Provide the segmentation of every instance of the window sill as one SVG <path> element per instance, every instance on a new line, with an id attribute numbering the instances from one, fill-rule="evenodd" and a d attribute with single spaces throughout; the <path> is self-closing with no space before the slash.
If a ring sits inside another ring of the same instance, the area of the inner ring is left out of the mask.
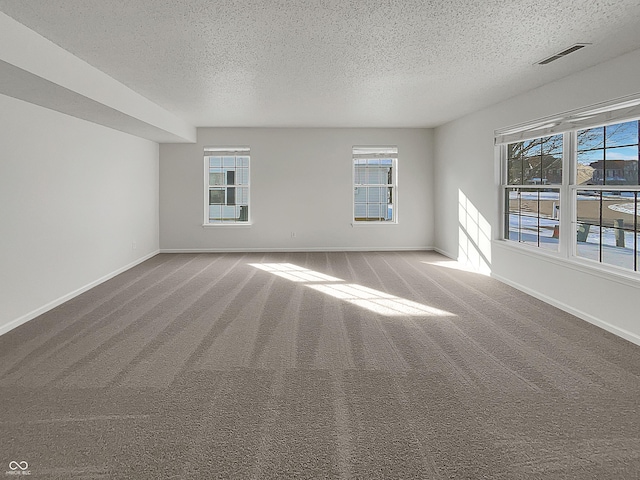
<path id="1" fill-rule="evenodd" d="M 204 228 L 245 228 L 250 227 L 254 224 L 251 222 L 245 222 L 241 223 L 208 223 L 202 224 L 203 229 Z"/>
<path id="2" fill-rule="evenodd" d="M 627 286 L 636 287 L 640 284 L 640 273 L 626 270 L 579 257 L 565 257 L 560 254 L 549 251 L 541 251 L 534 247 L 521 244 L 500 239 L 501 240 L 494 240 L 493 244 L 502 248 L 510 250 L 535 258 L 539 259 L 583 273 L 600 277 L 609 281 L 613 281 Z"/>
<path id="3" fill-rule="evenodd" d="M 384 225 L 398 225 L 397 221 L 393 222 L 351 222 L 351 226 L 354 227 L 372 227 Z"/>

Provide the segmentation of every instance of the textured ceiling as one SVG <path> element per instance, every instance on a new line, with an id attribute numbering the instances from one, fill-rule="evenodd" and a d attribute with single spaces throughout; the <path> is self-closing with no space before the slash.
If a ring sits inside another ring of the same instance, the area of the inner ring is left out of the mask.
<path id="1" fill-rule="evenodd" d="M 636 0 L 519 0 L 181 0 L 0 0 L 1 11 L 195 126 L 431 127 L 640 47 L 640 3 Z M 532 64 L 578 42 L 588 42 L 592 45 L 545 67 Z"/>

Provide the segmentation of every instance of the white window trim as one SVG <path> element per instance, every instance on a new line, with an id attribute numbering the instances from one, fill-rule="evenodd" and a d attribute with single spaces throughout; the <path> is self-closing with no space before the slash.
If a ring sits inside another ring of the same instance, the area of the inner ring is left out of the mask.
<path id="1" fill-rule="evenodd" d="M 496 130 L 494 140 L 500 167 L 500 219 L 499 238 L 493 239 L 498 245 L 533 256 L 540 255 L 555 262 L 582 271 L 597 272 L 605 278 L 617 280 L 627 285 L 637 286 L 640 281 L 640 272 L 578 256 L 575 238 L 575 227 L 577 223 L 577 191 L 587 189 L 576 184 L 576 158 L 577 132 L 584 129 L 610 125 L 627 121 L 640 120 L 640 93 L 617 99 L 507 128 Z M 559 247 L 558 252 L 542 249 L 536 246 L 506 239 L 506 208 L 505 193 L 508 187 L 522 187 L 531 188 L 531 185 L 507 185 L 507 144 L 563 133 L 563 177 L 560 189 L 560 199 L 561 209 Z M 587 190 L 612 191 L 610 190 L 636 191 L 640 189 L 640 185 L 590 185 Z"/>
<path id="2" fill-rule="evenodd" d="M 206 146 L 203 150 L 203 221 L 202 228 L 242 228 L 251 227 L 253 224 L 251 202 L 251 158 L 250 147 L 245 146 L 231 147 L 220 147 Z M 247 153 L 249 157 L 249 177 L 246 186 L 248 189 L 247 201 L 248 211 L 248 219 L 244 222 L 228 222 L 210 223 L 208 214 L 209 196 L 209 164 L 207 160 L 206 152 L 213 152 L 217 155 L 231 155 L 235 156 L 241 153 Z"/>
<path id="3" fill-rule="evenodd" d="M 379 146 L 371 145 L 353 145 L 351 155 L 351 169 L 352 173 L 351 182 L 351 204 L 352 208 L 350 225 L 357 228 L 364 227 L 378 227 L 382 225 L 398 225 L 399 221 L 399 215 L 398 174 L 398 166 L 399 150 L 397 146 L 383 145 Z M 393 160 L 393 191 L 394 195 L 393 208 L 393 220 L 389 221 L 355 221 L 355 212 L 354 189 L 356 188 L 355 177 L 355 167 L 353 150 L 360 148 L 383 149 L 396 149 L 396 156 Z"/>

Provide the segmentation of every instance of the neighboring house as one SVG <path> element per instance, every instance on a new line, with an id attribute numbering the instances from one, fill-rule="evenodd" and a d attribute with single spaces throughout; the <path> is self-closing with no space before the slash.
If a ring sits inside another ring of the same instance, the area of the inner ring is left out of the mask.
<path id="1" fill-rule="evenodd" d="M 613 185 L 624 185 L 626 184 L 633 185 L 638 183 L 638 160 L 599 160 L 590 164 L 593 169 L 593 176 L 589 184 L 600 185 L 606 184 Z"/>

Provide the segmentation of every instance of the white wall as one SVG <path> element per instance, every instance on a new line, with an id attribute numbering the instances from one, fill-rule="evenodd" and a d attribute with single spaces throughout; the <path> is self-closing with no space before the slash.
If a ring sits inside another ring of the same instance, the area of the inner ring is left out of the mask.
<path id="1" fill-rule="evenodd" d="M 198 143 L 193 145 L 166 144 L 160 145 L 160 246 L 163 251 L 188 250 L 326 250 L 361 249 L 423 249 L 433 246 L 433 186 L 432 131 L 425 129 L 374 129 L 200 128 L 198 132 Z M 249 146 L 251 150 L 251 209 L 252 227 L 203 227 L 204 207 L 203 150 L 205 146 Z M 397 145 L 399 150 L 398 183 L 398 205 L 399 221 L 397 225 L 351 226 L 353 193 L 351 153 L 353 145 Z"/>
<path id="2" fill-rule="evenodd" d="M 87 287 L 158 251 L 158 144 L 8 97 L 0 95 L 0 254 L 0 334 L 13 328 L 75 295 Z"/>
<path id="3" fill-rule="evenodd" d="M 500 235 L 498 166 L 493 143 L 493 131 L 497 129 L 640 92 L 640 49 L 623 56 L 531 91 L 437 128 L 435 132 L 435 194 L 437 199 L 435 245 L 452 257 L 475 257 L 468 260 L 480 267 L 485 266 L 497 277 L 620 335 L 640 344 L 640 323 L 638 319 L 637 297 L 640 280 L 629 280 L 611 275 L 594 275 L 594 269 L 573 267 L 566 264 L 559 264 L 539 255 L 532 257 L 519 250 L 509 249 L 503 242 L 494 240 Z"/>

